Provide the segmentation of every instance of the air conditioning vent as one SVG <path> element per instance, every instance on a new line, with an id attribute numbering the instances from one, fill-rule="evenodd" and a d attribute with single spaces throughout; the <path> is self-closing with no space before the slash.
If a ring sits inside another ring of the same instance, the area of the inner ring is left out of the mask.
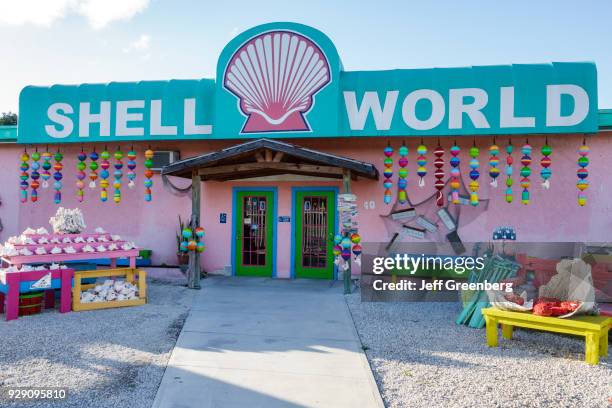
<path id="1" fill-rule="evenodd" d="M 180 152 L 176 151 L 155 151 L 152 161 L 153 161 L 153 165 L 152 170 L 155 171 L 160 171 L 163 167 L 179 160 L 180 160 Z"/>

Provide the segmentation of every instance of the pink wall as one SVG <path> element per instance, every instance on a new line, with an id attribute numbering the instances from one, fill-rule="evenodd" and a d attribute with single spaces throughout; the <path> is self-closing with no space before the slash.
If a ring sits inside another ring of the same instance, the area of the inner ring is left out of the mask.
<path id="1" fill-rule="evenodd" d="M 488 185 L 488 147 L 491 137 L 477 137 L 477 144 L 481 151 L 481 197 L 490 199 L 488 209 L 484 211 L 463 206 L 461 218 L 472 221 L 461 225 L 458 233 L 465 242 L 488 240 L 496 226 L 509 225 L 514 227 L 520 241 L 607 241 L 612 227 L 611 207 L 612 199 L 609 177 L 609 162 L 604 158 L 612 156 L 612 146 L 606 133 L 587 138 L 591 149 L 588 181 L 592 184 L 587 191 L 587 207 L 578 207 L 576 200 L 577 147 L 582 143 L 582 135 L 563 135 L 548 137 L 553 148 L 551 188 L 547 192 L 540 187 L 539 167 L 540 151 L 545 137 L 529 137 L 533 150 L 531 204 L 526 207 L 520 203 L 519 169 L 520 147 L 525 141 L 525 137 L 513 137 L 515 166 L 515 202 L 508 205 L 504 199 L 504 171 L 506 138 L 497 138 L 500 149 L 500 186 L 495 190 Z M 143 200 L 142 153 L 147 145 L 140 144 L 135 147 L 139 154 L 137 187 L 132 191 L 125 187 L 122 204 L 99 202 L 99 190 L 86 189 L 85 203 L 79 204 L 75 196 L 75 157 L 81 146 L 64 147 L 64 185 L 62 206 L 67 207 L 80 206 L 91 229 L 99 226 L 134 240 L 140 246 L 153 249 L 155 263 L 176 264 L 175 233 L 178 215 L 187 216 L 190 212 L 190 195 L 178 198 L 163 187 L 159 176 L 154 177 L 153 202 L 148 203 Z M 341 187 L 340 182 L 292 182 L 270 183 L 240 182 L 209 182 L 203 184 L 202 201 L 202 226 L 207 230 L 206 247 L 202 262 L 206 270 L 215 271 L 231 264 L 232 186 L 278 186 L 278 215 L 291 215 L 291 186 L 335 185 Z M 19 204 L 18 171 L 20 147 L 13 145 L 0 145 L 0 177 L 2 181 L 0 215 L 5 228 L 0 237 L 2 241 L 30 226 L 48 226 L 48 218 L 54 214 L 57 207 L 53 202 L 53 189 L 41 190 L 38 203 Z M 382 182 L 360 179 L 353 183 L 353 190 L 358 196 L 360 232 L 364 241 L 386 241 L 389 235 L 379 215 L 389 213 L 390 206 L 384 206 Z M 300 145 L 373 163 L 382 171 L 383 149 L 387 142 L 385 138 L 321 139 L 306 139 L 292 140 Z M 434 193 L 432 151 L 437 141 L 432 138 L 425 140 L 429 149 L 426 184 L 421 190 L 416 184 L 416 149 L 419 139 L 406 139 L 409 150 L 409 182 L 408 193 L 412 202 L 418 202 Z M 151 147 L 158 150 L 179 150 L 184 158 L 230 146 L 239 141 L 209 142 L 156 143 Z M 277 271 L 278 277 L 289 277 L 291 224 L 278 223 Z M 466 170 L 472 138 L 458 138 L 462 151 L 461 159 L 465 183 L 469 182 Z M 454 141 L 450 138 L 443 138 L 442 143 L 447 152 L 445 168 L 448 172 L 449 148 Z M 376 209 L 364 209 L 365 200 L 375 200 Z M 219 215 L 222 211 L 228 214 L 227 224 L 219 224 Z M 401 144 L 401 139 L 396 138 L 391 141 L 396 150 Z M 176 184 L 186 185 L 188 180 L 174 179 Z M 122 150 L 126 152 L 129 146 L 123 145 Z"/>

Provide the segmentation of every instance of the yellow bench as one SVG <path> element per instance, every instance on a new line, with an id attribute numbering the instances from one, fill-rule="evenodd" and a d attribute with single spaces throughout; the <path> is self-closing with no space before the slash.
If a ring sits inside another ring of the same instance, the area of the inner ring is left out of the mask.
<path id="1" fill-rule="evenodd" d="M 496 309 L 491 307 L 482 310 L 486 324 L 487 345 L 495 348 L 498 344 L 498 324 L 502 324 L 502 336 L 506 339 L 512 339 L 514 326 L 545 331 L 575 335 L 585 337 L 585 361 L 589 364 L 598 364 L 600 355 L 605 358 L 608 354 L 608 332 L 612 323 L 612 318 L 604 316 L 580 316 L 564 319 L 553 317 L 547 317 L 535 315 L 529 312 L 515 312 Z"/>

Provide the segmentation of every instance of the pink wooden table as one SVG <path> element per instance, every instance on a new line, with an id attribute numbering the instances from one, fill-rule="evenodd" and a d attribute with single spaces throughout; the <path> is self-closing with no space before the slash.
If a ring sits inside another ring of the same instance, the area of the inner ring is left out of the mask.
<path id="1" fill-rule="evenodd" d="M 74 275 L 74 269 L 59 269 L 55 270 L 47 270 L 20 272 L 9 272 L 0 275 L 0 284 L 8 286 L 7 294 L 0 292 L 0 313 L 4 312 L 4 307 L 6 302 L 6 321 L 17 319 L 19 311 L 19 296 L 22 284 L 27 282 L 34 283 L 46 275 L 50 272 L 52 280 L 60 280 L 60 290 L 61 294 L 60 301 L 60 313 L 66 313 L 71 311 L 72 295 L 72 282 Z M 50 308 L 54 307 L 55 297 L 54 288 L 45 290 L 45 307 Z"/>
<path id="2" fill-rule="evenodd" d="M 57 263 L 80 260 L 103 259 L 111 259 L 111 268 L 116 268 L 117 259 L 124 258 L 129 258 L 129 268 L 136 268 L 136 259 L 139 255 L 139 248 L 127 250 L 120 250 L 100 252 L 83 252 L 69 253 L 49 254 L 39 255 L 35 254 L 31 255 L 20 255 L 2 258 L 3 261 L 9 264 L 15 265 L 19 267 L 24 264 L 45 263 Z M 79 251 L 84 244 L 72 244 L 73 247 Z M 36 248 L 36 245 L 29 245 L 28 247 Z M 41 245 L 46 247 L 51 245 Z"/>

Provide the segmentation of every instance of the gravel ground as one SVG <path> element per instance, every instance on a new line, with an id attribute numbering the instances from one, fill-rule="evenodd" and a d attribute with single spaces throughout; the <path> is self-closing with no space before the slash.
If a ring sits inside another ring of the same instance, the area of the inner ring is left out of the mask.
<path id="1" fill-rule="evenodd" d="M 612 396 L 612 361 L 610 357 L 600 360 L 598 367 L 584 364 L 584 341 L 573 337 L 516 329 L 513 340 L 500 340 L 500 348 L 487 348 L 484 331 L 456 325 L 454 320 L 460 311 L 459 303 L 361 303 L 359 293 L 347 296 L 347 301 L 385 403 L 389 407 L 446 407 L 611 407 L 607 399 Z"/>
<path id="2" fill-rule="evenodd" d="M 185 287 L 183 278 L 156 280 L 149 280 L 148 292 L 149 303 L 145 306 L 70 313 L 61 315 L 54 311 L 47 311 L 39 315 L 21 318 L 7 323 L 2 314 L 0 322 L 0 390 L 4 387 L 68 387 L 68 398 L 61 402 L 11 403 L 0 398 L 0 406 L 37 407 L 127 407 L 134 408 L 151 406 L 171 352 L 188 313 L 193 293 Z"/>

